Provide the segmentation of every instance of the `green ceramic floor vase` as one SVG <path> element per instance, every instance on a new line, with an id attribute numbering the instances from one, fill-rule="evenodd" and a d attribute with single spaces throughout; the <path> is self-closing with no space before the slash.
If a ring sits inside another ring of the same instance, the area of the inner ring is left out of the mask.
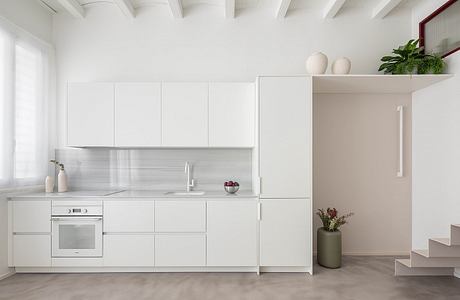
<path id="1" fill-rule="evenodd" d="M 340 268 L 341 264 L 342 253 L 341 232 L 339 231 L 330 232 L 320 227 L 317 232 L 317 260 L 319 265 L 329 268 Z"/>

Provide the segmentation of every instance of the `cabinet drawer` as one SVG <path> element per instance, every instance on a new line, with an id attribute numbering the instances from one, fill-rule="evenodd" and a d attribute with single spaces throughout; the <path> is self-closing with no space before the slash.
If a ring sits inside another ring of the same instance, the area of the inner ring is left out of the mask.
<path id="1" fill-rule="evenodd" d="M 185 267 L 190 266 L 205 266 L 206 261 L 205 256 L 206 238 L 204 234 L 198 235 L 157 235 L 155 238 L 155 266 L 164 267 L 168 267 L 181 266 Z"/>
<path id="2" fill-rule="evenodd" d="M 154 266 L 154 235 L 104 235 L 104 266 L 135 267 L 144 267 Z"/>
<path id="3" fill-rule="evenodd" d="M 206 232 L 206 203 L 203 201 L 196 201 L 187 200 L 183 201 L 155 201 L 155 232 Z"/>
<path id="4" fill-rule="evenodd" d="M 104 232 L 114 232 L 118 233 L 127 232 L 132 232 L 136 233 L 145 232 L 154 232 L 154 201 L 147 200 L 145 201 L 104 201 Z"/>
<path id="5" fill-rule="evenodd" d="M 51 233 L 51 201 L 43 200 L 38 200 L 24 201 L 13 201 L 13 232 L 24 233 Z"/>
<path id="6" fill-rule="evenodd" d="M 15 267 L 47 267 L 51 266 L 51 235 L 14 235 L 13 240 L 13 262 Z"/>

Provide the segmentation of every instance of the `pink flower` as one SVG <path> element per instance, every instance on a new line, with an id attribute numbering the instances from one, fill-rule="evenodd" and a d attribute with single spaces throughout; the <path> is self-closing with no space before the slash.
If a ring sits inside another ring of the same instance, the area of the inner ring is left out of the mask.
<path id="1" fill-rule="evenodd" d="M 328 208 L 327 211 L 327 213 L 331 219 L 335 218 L 337 215 L 337 211 L 334 207 L 333 209 Z"/>

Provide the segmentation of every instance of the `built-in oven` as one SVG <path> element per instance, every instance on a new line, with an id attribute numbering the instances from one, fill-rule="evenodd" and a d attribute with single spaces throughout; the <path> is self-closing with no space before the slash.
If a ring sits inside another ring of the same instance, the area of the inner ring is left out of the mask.
<path id="1" fill-rule="evenodd" d="M 52 207 L 52 257 L 102 257 L 103 251 L 103 221 L 102 206 L 68 206 L 63 205 Z"/>

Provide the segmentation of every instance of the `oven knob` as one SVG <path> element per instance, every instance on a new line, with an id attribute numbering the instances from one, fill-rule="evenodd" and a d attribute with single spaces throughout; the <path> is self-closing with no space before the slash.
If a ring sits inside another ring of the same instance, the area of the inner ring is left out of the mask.
<path id="1" fill-rule="evenodd" d="M 72 210 L 70 209 L 68 209 L 68 214 L 71 214 L 72 212 Z"/>
<path id="2" fill-rule="evenodd" d="M 87 209 L 83 209 L 83 213 L 87 213 L 89 211 Z"/>

